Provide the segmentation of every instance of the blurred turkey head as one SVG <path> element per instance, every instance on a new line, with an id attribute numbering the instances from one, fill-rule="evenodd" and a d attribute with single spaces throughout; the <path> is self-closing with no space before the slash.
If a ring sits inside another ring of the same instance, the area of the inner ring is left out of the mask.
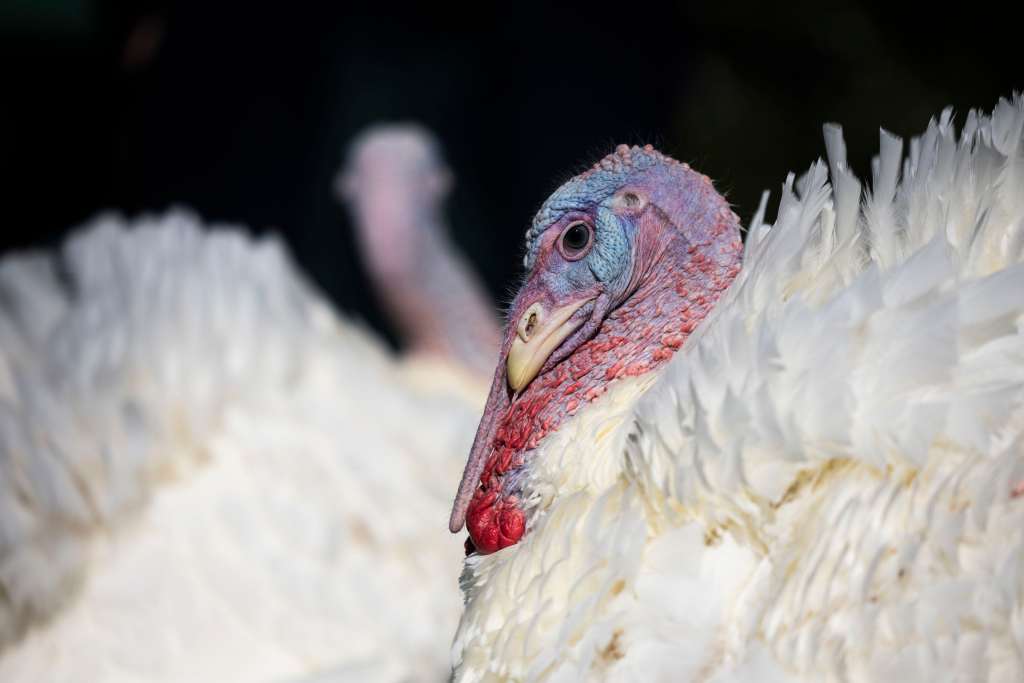
<path id="1" fill-rule="evenodd" d="M 397 329 L 406 352 L 442 359 L 476 373 L 490 373 L 498 351 L 500 334 L 496 313 L 478 278 L 450 240 L 442 209 L 452 183 L 452 174 L 443 162 L 437 141 L 427 130 L 412 124 L 389 124 L 373 126 L 357 136 L 348 149 L 347 161 L 336 182 L 337 195 L 347 204 L 355 227 L 359 249 L 380 300 Z"/>

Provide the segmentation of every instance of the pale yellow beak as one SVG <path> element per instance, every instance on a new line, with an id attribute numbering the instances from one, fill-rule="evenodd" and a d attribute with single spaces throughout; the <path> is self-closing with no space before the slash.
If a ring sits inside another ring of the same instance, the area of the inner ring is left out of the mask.
<path id="1" fill-rule="evenodd" d="M 517 332 L 507 356 L 507 381 L 513 391 L 518 393 L 536 376 L 544 364 L 557 347 L 583 324 L 583 320 L 569 321 L 573 314 L 592 298 L 574 302 L 549 312 L 538 302 L 531 305 L 518 321 Z"/>

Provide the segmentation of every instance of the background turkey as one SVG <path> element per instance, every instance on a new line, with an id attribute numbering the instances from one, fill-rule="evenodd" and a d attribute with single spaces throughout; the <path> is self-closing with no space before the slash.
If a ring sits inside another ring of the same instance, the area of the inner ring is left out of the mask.
<path id="1" fill-rule="evenodd" d="M 348 149 L 347 162 L 335 181 L 336 193 L 350 208 L 362 259 L 374 284 L 374 290 L 398 330 L 409 375 L 436 391 L 441 385 L 466 394 L 468 400 L 483 400 L 499 345 L 499 331 L 496 312 L 481 282 L 451 240 L 443 212 L 444 204 L 453 183 L 453 174 L 444 164 L 436 138 L 416 124 L 380 124 L 360 133 Z"/>
<path id="2" fill-rule="evenodd" d="M 825 126 L 829 166 L 817 162 L 798 180 L 786 179 L 774 224 L 765 223 L 763 203 L 741 246 L 739 221 L 706 177 L 650 148 L 622 147 L 559 189 L 540 209 L 527 238 L 527 277 L 511 308 L 500 365 L 452 513 L 453 532 L 466 522 L 473 547 L 461 578 L 467 602 L 455 644 L 456 680 L 910 681 L 955 680 L 1017 681 L 1024 677 L 1024 173 L 1024 97 L 1000 101 L 990 117 L 971 111 L 958 138 L 948 110 L 908 147 L 883 130 L 870 193 L 849 172 L 841 130 Z"/>
<path id="3" fill-rule="evenodd" d="M 0 680 L 281 680 L 321 675 L 332 680 L 443 680 L 449 671 L 448 646 L 458 615 L 456 574 L 463 547 L 443 531 L 449 481 L 456 475 L 486 388 L 478 357 L 496 355 L 498 332 L 476 283 L 438 226 L 444 189 L 433 182 L 446 173 L 425 131 L 382 129 L 363 136 L 353 154 L 357 168 L 349 168 L 350 201 L 369 208 L 359 226 L 378 251 L 367 250 L 371 268 L 399 316 L 410 313 L 410 281 L 418 281 L 427 294 L 414 296 L 415 313 L 399 318 L 412 353 L 398 358 L 369 331 L 341 317 L 299 275 L 278 239 L 252 240 L 239 227 L 204 225 L 184 210 L 130 222 L 104 215 L 85 228 L 57 253 L 13 255 L 0 262 Z M 381 255 L 411 248 L 414 258 L 381 265 Z M 384 196 L 392 216 L 371 215 Z"/>

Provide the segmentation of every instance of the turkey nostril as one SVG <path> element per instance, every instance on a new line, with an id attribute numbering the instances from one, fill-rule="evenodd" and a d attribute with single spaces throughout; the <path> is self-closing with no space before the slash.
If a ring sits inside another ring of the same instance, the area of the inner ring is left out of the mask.
<path id="1" fill-rule="evenodd" d="M 523 342 L 529 342 L 532 336 L 543 320 L 543 309 L 539 303 L 535 303 L 529 307 L 521 318 L 517 327 L 517 334 Z"/>

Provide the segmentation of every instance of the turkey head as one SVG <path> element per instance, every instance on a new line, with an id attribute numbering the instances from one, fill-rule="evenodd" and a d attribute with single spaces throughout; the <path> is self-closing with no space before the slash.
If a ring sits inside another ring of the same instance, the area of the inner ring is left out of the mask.
<path id="1" fill-rule="evenodd" d="M 614 153 L 559 188 L 542 206 L 527 234 L 526 277 L 509 309 L 499 363 L 454 504 L 449 527 L 454 534 L 467 524 L 470 537 L 467 549 L 487 554 L 517 543 L 526 531 L 529 520 L 523 504 L 530 494 L 524 487 L 531 452 L 569 417 L 595 403 L 616 379 L 652 372 L 664 364 L 680 347 L 739 272 L 742 247 L 738 219 L 707 177 L 651 148 L 619 146 Z"/>

